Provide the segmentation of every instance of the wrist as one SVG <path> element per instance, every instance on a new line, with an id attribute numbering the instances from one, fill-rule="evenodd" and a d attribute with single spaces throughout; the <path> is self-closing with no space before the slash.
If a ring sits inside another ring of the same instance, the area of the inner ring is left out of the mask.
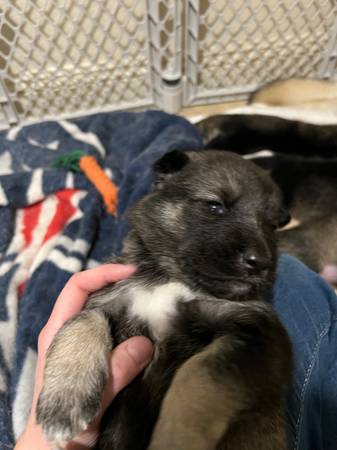
<path id="1" fill-rule="evenodd" d="M 30 449 L 39 450 L 50 450 L 52 448 L 44 437 L 42 433 L 38 428 L 38 426 L 34 427 L 28 426 L 22 434 L 18 440 L 13 450 L 32 450 Z"/>

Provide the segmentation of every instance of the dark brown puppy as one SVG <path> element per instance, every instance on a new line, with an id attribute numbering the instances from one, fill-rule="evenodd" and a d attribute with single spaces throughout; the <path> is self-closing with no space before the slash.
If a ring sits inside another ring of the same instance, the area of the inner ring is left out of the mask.
<path id="1" fill-rule="evenodd" d="M 203 137 L 205 148 L 233 151 L 240 154 L 247 154 L 264 149 L 268 149 L 286 155 L 302 156 L 306 158 L 313 157 L 332 159 L 337 157 L 337 125 L 318 125 L 294 120 L 290 120 L 272 116 L 253 114 L 227 114 L 212 116 L 199 122 L 197 126 Z"/>
<path id="2" fill-rule="evenodd" d="M 299 225 L 295 229 L 280 232 L 280 250 L 287 252 L 299 258 L 312 269 L 324 275 L 326 267 L 330 267 L 328 281 L 337 284 L 337 125 L 317 125 L 275 117 L 258 115 L 225 115 L 211 117 L 197 124 L 203 136 L 206 147 L 235 151 L 250 158 L 255 163 L 267 170 L 282 192 L 286 206 Z M 266 149 L 270 150 L 268 158 L 251 154 Z"/>
<path id="3" fill-rule="evenodd" d="M 288 217 L 282 206 L 281 192 L 265 172 L 251 163 L 232 153 L 211 151 L 199 153 L 173 152 L 163 157 L 155 166 L 156 183 L 154 191 L 135 205 L 129 213 L 131 229 L 124 246 L 120 261 L 135 264 L 138 268 L 137 274 L 103 290 L 90 297 L 86 310 L 65 324 L 58 334 L 47 355 L 44 386 L 38 402 L 37 418 L 49 440 L 66 441 L 85 428 L 99 410 L 102 391 L 108 376 L 107 356 L 112 347 L 130 336 L 141 334 L 151 337 L 155 344 L 154 360 L 146 371 L 120 394 L 105 415 L 97 449 L 144 450 L 149 446 L 152 432 L 159 415 L 161 404 L 175 374 L 178 378 L 171 386 L 179 386 L 179 377 L 185 376 L 191 357 L 196 358 L 199 364 L 198 375 L 206 381 L 195 391 L 192 373 L 188 396 L 181 401 L 196 411 L 180 420 L 186 420 L 187 434 L 196 423 L 205 430 L 214 419 L 215 434 L 204 436 L 205 448 L 237 449 L 285 449 L 283 408 L 291 370 L 291 351 L 288 336 L 265 299 L 274 281 L 276 262 L 276 229 L 287 221 Z M 220 401 L 211 415 L 203 406 L 202 398 L 217 390 Z M 167 449 L 180 448 L 174 440 L 179 431 L 173 426 L 172 432 L 166 433 L 160 445 Z M 172 403 L 168 395 L 160 420 L 165 419 L 165 405 Z M 196 435 L 194 441 L 187 448 L 198 444 Z M 158 439 L 150 447 L 156 450 Z"/>

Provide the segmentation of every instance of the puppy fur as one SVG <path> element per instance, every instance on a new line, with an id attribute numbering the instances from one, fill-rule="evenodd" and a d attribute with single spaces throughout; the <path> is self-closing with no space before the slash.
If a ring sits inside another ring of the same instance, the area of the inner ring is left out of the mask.
<path id="1" fill-rule="evenodd" d="M 296 78 L 285 80 L 277 80 L 269 83 L 263 86 L 251 95 L 249 99 L 249 103 L 253 103 L 266 104 L 276 106 L 295 106 L 315 108 L 320 108 L 336 107 L 337 103 L 337 82 L 333 80 L 296 79 Z"/>
<path id="2" fill-rule="evenodd" d="M 286 207 L 299 225 L 292 230 L 284 230 L 279 233 L 279 249 L 297 257 L 316 272 L 323 273 L 327 266 L 334 267 L 337 275 L 337 177 L 337 125 L 318 125 L 268 116 L 256 115 L 226 115 L 209 117 L 197 125 L 203 135 L 205 147 L 234 151 L 245 156 L 258 165 L 268 171 L 271 177 L 281 189 Z M 257 152 L 269 149 L 269 156 L 263 157 Z M 330 280 L 333 284 L 337 284 L 337 276 Z"/>
<path id="3" fill-rule="evenodd" d="M 282 450 L 286 448 L 284 416 L 284 404 L 291 373 L 291 348 L 287 334 L 266 300 L 274 280 L 276 263 L 276 229 L 286 223 L 289 217 L 283 207 L 280 191 L 264 171 L 237 155 L 227 152 L 208 151 L 204 152 L 170 152 L 155 164 L 155 190 L 135 205 L 128 213 L 131 228 L 119 261 L 134 264 L 139 268 L 133 276 L 101 290 L 90 297 L 86 309 L 63 326 L 48 351 L 44 383 L 37 407 L 37 418 L 49 440 L 59 442 L 69 440 L 85 428 L 99 411 L 102 390 L 108 376 L 108 354 L 114 346 L 131 336 L 142 334 L 153 340 L 155 349 L 153 361 L 143 373 L 118 395 L 104 416 L 97 449 L 135 450 L 160 449 Z"/>

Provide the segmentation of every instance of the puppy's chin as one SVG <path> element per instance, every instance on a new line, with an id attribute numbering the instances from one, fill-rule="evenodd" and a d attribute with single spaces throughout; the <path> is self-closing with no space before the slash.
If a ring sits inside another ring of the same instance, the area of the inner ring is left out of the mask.
<path id="1" fill-rule="evenodd" d="M 207 294 L 218 298 L 235 301 L 244 301 L 255 300 L 266 294 L 271 287 L 274 280 L 273 272 L 264 277 L 228 277 L 224 276 L 220 278 L 216 278 L 212 276 L 199 275 L 201 273 L 194 273 L 190 278 L 196 286 Z"/>
<path id="2" fill-rule="evenodd" d="M 224 282 L 220 283 L 211 279 L 206 279 L 200 280 L 199 278 L 198 284 L 201 289 L 215 297 L 220 298 L 231 300 L 244 300 L 252 297 L 253 286 L 245 281 L 235 280 L 228 280 Z"/>

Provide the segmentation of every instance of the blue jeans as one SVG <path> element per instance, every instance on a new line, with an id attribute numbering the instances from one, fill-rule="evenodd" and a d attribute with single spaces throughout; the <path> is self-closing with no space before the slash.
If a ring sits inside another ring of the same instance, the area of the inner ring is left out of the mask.
<path id="1" fill-rule="evenodd" d="M 277 280 L 274 289 L 272 303 L 278 315 L 288 332 L 293 345 L 294 359 L 293 385 L 289 395 L 288 410 L 289 450 L 337 450 L 337 297 L 333 290 L 322 279 L 293 257 L 282 255 L 279 259 Z"/>

